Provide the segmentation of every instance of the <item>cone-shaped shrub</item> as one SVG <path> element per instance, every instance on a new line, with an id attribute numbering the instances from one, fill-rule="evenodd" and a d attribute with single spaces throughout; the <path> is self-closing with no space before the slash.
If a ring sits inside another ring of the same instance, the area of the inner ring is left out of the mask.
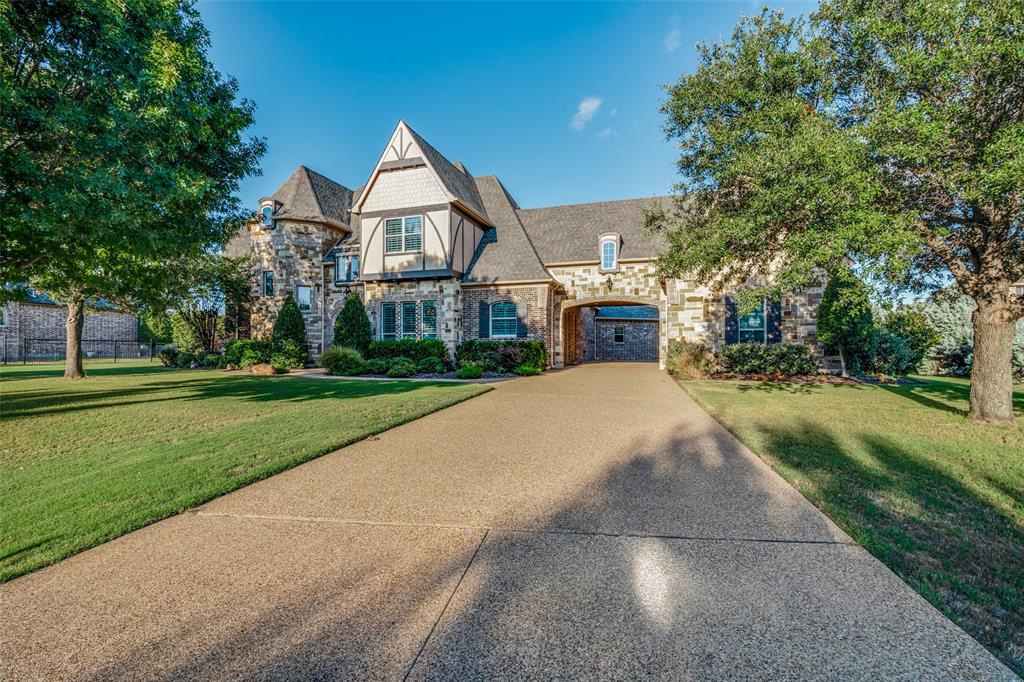
<path id="1" fill-rule="evenodd" d="M 355 348 L 364 353 L 368 350 L 369 346 L 373 339 L 373 331 L 360 296 L 355 293 L 350 293 L 347 297 L 343 307 L 334 324 L 334 345 Z"/>

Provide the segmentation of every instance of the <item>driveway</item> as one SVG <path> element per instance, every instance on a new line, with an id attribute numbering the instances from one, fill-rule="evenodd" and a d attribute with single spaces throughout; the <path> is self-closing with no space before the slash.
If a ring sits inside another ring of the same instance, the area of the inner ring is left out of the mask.
<path id="1" fill-rule="evenodd" d="M 332 678 L 433 679 L 512 678 L 804 678 L 1015 679 L 1007 669 L 862 549 L 730 435 L 652 365 L 606 364 L 584 366 L 499 384 L 490 393 L 366 440 L 0 587 L 0 679 L 49 678 L 121 679 Z"/>

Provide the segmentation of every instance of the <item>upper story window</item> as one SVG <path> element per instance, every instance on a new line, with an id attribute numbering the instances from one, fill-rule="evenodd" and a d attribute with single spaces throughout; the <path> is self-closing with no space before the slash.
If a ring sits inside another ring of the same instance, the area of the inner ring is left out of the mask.
<path id="1" fill-rule="evenodd" d="M 763 344 L 767 343 L 767 333 L 765 309 L 765 302 L 763 298 L 754 310 L 747 314 L 738 316 L 738 339 L 740 343 L 756 343 Z"/>
<path id="2" fill-rule="evenodd" d="M 600 270 L 612 270 L 617 269 L 618 263 L 618 235 L 607 235 L 601 237 L 599 242 L 600 252 Z"/>
<path id="3" fill-rule="evenodd" d="M 270 205 L 264 205 L 261 210 L 261 222 L 263 226 L 268 227 L 272 227 L 274 222 L 272 217 L 273 215 L 273 207 Z"/>
<path id="4" fill-rule="evenodd" d="M 385 253 L 419 252 L 422 248 L 422 216 L 407 216 L 409 217 L 387 219 L 385 226 Z"/>
<path id="5" fill-rule="evenodd" d="M 357 280 L 359 275 L 359 255 L 354 255 L 350 256 L 336 255 L 335 272 L 335 282 L 339 283 Z"/>
<path id="6" fill-rule="evenodd" d="M 274 275 L 273 271 L 264 271 L 262 274 L 262 292 L 263 296 L 271 297 L 274 296 Z"/>
<path id="7" fill-rule="evenodd" d="M 494 303 L 491 307 L 491 328 L 490 333 L 491 337 L 513 337 L 517 336 L 517 321 L 516 306 L 514 302 L 506 301 Z"/>
<path id="8" fill-rule="evenodd" d="M 300 310 L 311 310 L 311 286 L 299 285 L 296 288 L 296 301 Z"/>

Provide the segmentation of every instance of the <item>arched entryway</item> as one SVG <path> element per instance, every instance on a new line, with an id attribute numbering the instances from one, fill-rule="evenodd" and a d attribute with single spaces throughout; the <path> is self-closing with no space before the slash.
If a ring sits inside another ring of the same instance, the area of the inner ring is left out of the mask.
<path id="1" fill-rule="evenodd" d="M 656 362 L 663 366 L 666 348 L 664 342 L 664 314 L 661 302 L 643 298 L 623 297 L 578 300 L 563 302 L 560 319 L 560 361 L 565 366 L 586 362 L 605 361 Z"/>

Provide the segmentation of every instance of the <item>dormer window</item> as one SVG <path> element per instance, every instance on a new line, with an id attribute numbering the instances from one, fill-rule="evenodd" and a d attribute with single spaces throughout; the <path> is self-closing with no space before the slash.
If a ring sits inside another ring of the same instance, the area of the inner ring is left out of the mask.
<path id="1" fill-rule="evenodd" d="M 261 210 L 261 222 L 264 227 L 273 227 L 273 207 L 269 204 L 263 206 Z"/>
<path id="2" fill-rule="evenodd" d="M 619 239 L 618 235 L 603 235 L 599 241 L 600 270 L 605 271 L 617 270 L 618 266 L 618 253 Z"/>

